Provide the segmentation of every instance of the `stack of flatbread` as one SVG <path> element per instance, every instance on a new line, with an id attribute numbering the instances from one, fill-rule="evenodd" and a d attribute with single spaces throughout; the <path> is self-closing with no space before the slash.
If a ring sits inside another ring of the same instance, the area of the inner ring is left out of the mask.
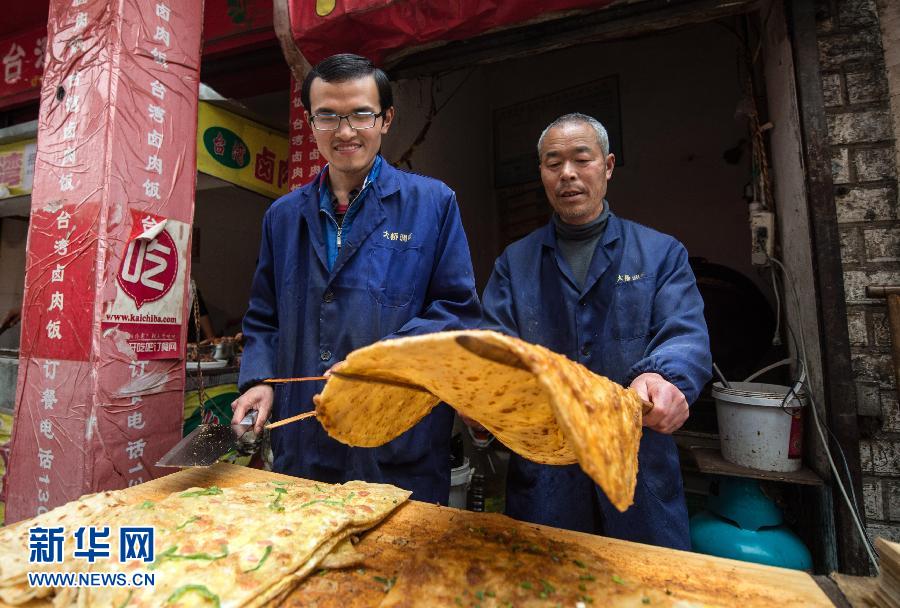
<path id="1" fill-rule="evenodd" d="M 254 482 L 232 488 L 193 488 L 172 494 L 157 502 L 149 501 L 134 505 L 122 505 L 121 493 L 99 494 L 74 502 L 0 532 L 0 597 L 4 603 L 18 605 L 40 597 L 53 596 L 53 606 L 260 606 L 279 603 L 314 569 L 344 567 L 358 563 L 360 557 L 348 539 L 376 525 L 409 497 L 410 493 L 390 485 L 360 482 L 332 485 L 301 480 Z M 25 572 L 38 571 L 93 571 L 105 573 L 154 572 L 155 586 L 139 588 L 117 587 L 69 589 L 29 589 Z M 28 564 L 28 528 L 37 525 L 66 525 L 66 561 L 61 565 Z M 155 526 L 155 562 L 132 561 L 121 564 L 117 558 L 120 526 Z M 74 528 L 87 525 L 110 527 L 111 559 L 99 559 L 93 564 L 72 558 Z"/>
<path id="2" fill-rule="evenodd" d="M 548 349 L 491 331 L 474 330 L 442 333 L 385 341 L 354 351 L 335 372 L 316 401 L 317 418 L 332 437 L 352 446 L 374 447 L 386 443 L 412 427 L 442 400 L 463 415 L 482 424 L 509 448 L 527 459 L 544 464 L 560 465 L 576 463 L 605 491 L 611 502 L 622 512 L 632 504 L 638 466 L 637 457 L 641 434 L 642 402 L 637 394 Z M 462 345 L 481 345 L 481 354 Z"/>
<path id="3" fill-rule="evenodd" d="M 70 533 L 80 526 L 90 526 L 107 515 L 112 510 L 123 506 L 120 492 L 104 492 L 86 496 L 38 516 L 0 529 L 0 603 L 8 605 L 21 605 L 55 595 L 55 590 L 47 587 L 29 587 L 26 572 L 35 572 L 61 570 L 60 564 L 29 564 L 29 527 L 57 527 L 62 526 Z M 64 545 L 64 564 L 75 564 L 73 556 L 74 544 L 70 537 Z"/>

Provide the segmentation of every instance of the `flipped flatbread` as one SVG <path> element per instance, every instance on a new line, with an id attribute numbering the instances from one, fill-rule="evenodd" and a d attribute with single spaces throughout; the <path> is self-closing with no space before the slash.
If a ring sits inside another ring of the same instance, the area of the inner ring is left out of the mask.
<path id="1" fill-rule="evenodd" d="M 612 503 L 622 512 L 632 504 L 637 472 L 637 456 L 641 433 L 642 402 L 637 394 L 546 348 L 492 331 L 444 332 L 380 342 L 352 352 L 335 372 L 352 376 L 332 376 L 316 401 L 317 419 L 332 437 L 352 446 L 375 447 L 396 438 L 424 417 L 440 401 L 445 401 L 463 415 L 481 423 L 509 448 L 535 463 L 558 465 L 577 463 L 605 492 Z M 462 335 L 501 351 L 525 368 L 521 369 L 481 357 L 463 347 L 455 340 Z M 376 380 L 388 380 L 399 384 L 391 385 Z"/>

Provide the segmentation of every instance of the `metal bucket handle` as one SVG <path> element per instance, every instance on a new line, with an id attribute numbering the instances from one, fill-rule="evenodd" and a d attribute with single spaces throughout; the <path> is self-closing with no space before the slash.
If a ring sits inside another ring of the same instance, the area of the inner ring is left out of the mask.
<path id="1" fill-rule="evenodd" d="M 794 417 L 799 417 L 802 410 L 802 400 L 800 406 L 788 407 L 787 403 L 795 397 L 800 401 L 799 391 L 802 387 L 806 378 L 806 370 L 801 359 L 799 362 L 801 369 L 800 377 L 789 389 L 781 403 L 781 408 L 785 413 Z M 789 364 L 794 361 L 794 358 L 788 357 L 764 367 L 748 376 L 743 382 L 750 382 L 767 372 L 782 366 Z"/>

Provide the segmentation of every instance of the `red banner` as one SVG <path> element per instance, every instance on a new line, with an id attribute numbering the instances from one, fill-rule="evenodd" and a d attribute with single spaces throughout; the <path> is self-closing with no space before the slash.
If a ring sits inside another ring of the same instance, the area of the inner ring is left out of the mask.
<path id="1" fill-rule="evenodd" d="M 206 0 L 204 4 L 203 29 L 204 34 L 203 51 L 204 56 L 219 54 L 271 43 L 275 38 L 272 0 Z M 28 10 L 21 31 L 11 36 L 0 39 L 0 58 L 3 70 L 0 82 L 0 109 L 39 98 L 43 66 L 43 56 L 47 35 L 47 23 L 38 23 L 40 10 Z M 77 9 L 80 0 L 72 0 Z M 13 20 L 18 16 L 14 9 Z"/>
<path id="2" fill-rule="evenodd" d="M 174 3 L 169 0 L 127 0 L 111 5 L 104 0 L 51 0 L 47 62 L 44 76 L 26 272 L 17 403 L 7 482 L 7 522 L 29 517 L 90 492 L 134 485 L 159 474 L 152 464 L 180 438 L 184 380 L 183 356 L 196 159 L 196 126 L 202 9 L 200 3 Z"/>
<path id="3" fill-rule="evenodd" d="M 250 46 L 275 39 L 273 24 L 273 0 L 204 0 L 204 56 Z"/>
<path id="4" fill-rule="evenodd" d="M 0 61 L 2 61 L 2 78 L 0 78 L 0 107 L 36 98 L 40 87 L 43 70 L 46 41 L 46 27 L 42 25 L 35 28 L 19 32 L 12 36 L 0 40 Z"/>
<path id="5" fill-rule="evenodd" d="M 603 8 L 613 0 L 545 0 L 541 2 L 518 2 L 499 0 L 323 0 L 311 1 L 291 0 L 290 15 L 292 32 L 298 46 L 308 60 L 313 64 L 337 52 L 356 52 L 379 63 L 394 51 L 437 41 L 459 40 L 475 36 L 496 28 L 518 24 L 556 12 L 581 8 Z"/>
<path id="6" fill-rule="evenodd" d="M 327 163 L 320 155 L 311 128 L 306 119 L 300 95 L 301 83 L 297 82 L 292 78 L 291 84 L 290 130 L 289 135 L 290 151 L 288 171 L 289 175 L 289 186 L 291 190 L 297 189 L 317 176 Z"/>

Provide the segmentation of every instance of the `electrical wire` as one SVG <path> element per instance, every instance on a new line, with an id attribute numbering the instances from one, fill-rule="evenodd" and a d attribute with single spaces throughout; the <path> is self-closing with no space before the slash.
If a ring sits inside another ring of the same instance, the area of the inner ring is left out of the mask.
<path id="1" fill-rule="evenodd" d="M 817 405 L 811 391 L 806 390 L 811 407 L 814 423 L 837 486 L 844 500 L 850 509 L 851 515 L 860 537 L 864 542 L 864 546 L 876 572 L 880 572 L 879 562 L 874 548 L 866 532 L 859 512 L 857 499 L 853 490 L 846 459 L 840 444 L 837 444 L 847 470 L 848 478 L 853 496 L 852 500 L 848 493 L 829 446 L 829 441 L 822 428 L 827 428 L 820 419 Z M 798 350 L 796 337 L 789 323 L 785 323 L 794 343 L 800 369 L 800 374 L 798 379 L 790 388 L 782 404 L 796 396 L 798 389 L 803 387 L 807 381 L 808 373 L 806 350 L 805 333 L 802 321 L 802 310 L 795 283 L 790 273 L 781 261 L 769 256 L 769 261 L 777 265 L 784 276 L 784 283 L 790 287 L 796 309 L 800 340 Z M 829 429 L 828 433 L 833 435 Z"/>
<path id="2" fill-rule="evenodd" d="M 867 551 L 877 572 L 879 568 L 874 547 L 861 523 L 859 500 L 855 493 L 849 468 L 845 453 L 833 432 L 822 422 L 816 404 L 808 389 L 809 398 L 813 413 L 815 424 L 836 480 L 844 498 L 850 507 L 856 525 L 865 543 Z M 800 332 L 800 345 L 792 328 L 788 326 L 788 331 L 796 352 L 803 357 L 798 359 L 801 366 L 800 378 L 791 386 L 782 403 L 783 408 L 787 400 L 792 399 L 792 395 L 797 396 L 797 388 L 803 388 L 805 382 L 808 377 L 808 366 L 806 357 L 805 334 L 801 323 Z M 833 459 L 828 442 L 823 433 L 823 427 L 834 440 L 843 464 L 852 499 L 848 498 L 845 487 Z M 796 286 L 788 271 L 780 261 L 770 258 L 777 263 L 791 285 L 792 292 L 798 315 L 798 323 L 801 318 L 800 311 L 799 297 L 796 290 Z"/>
<path id="3" fill-rule="evenodd" d="M 761 125 L 754 91 L 752 70 L 748 67 L 745 82 L 745 92 L 751 104 L 748 118 L 752 135 L 754 186 L 758 191 L 758 199 L 764 209 L 772 209 L 774 201 L 763 135 L 765 128 Z M 875 550 L 864 528 L 846 457 L 839 442 L 835 441 L 846 471 L 853 500 L 849 496 L 831 452 L 828 440 L 823 430 L 823 425 L 811 390 L 806 389 L 813 414 L 814 423 L 839 490 L 850 509 L 851 515 L 875 570 L 879 572 L 879 565 Z M 785 284 L 790 284 L 799 323 L 800 343 L 798 348 L 796 337 L 787 319 L 785 323 L 794 345 L 800 369 L 800 375 L 797 381 L 790 387 L 781 404 L 784 411 L 789 413 L 786 404 L 791 401 L 804 386 L 807 378 L 807 364 L 805 334 L 802 322 L 802 311 L 795 284 L 787 268 L 777 259 L 767 256 L 769 262 L 777 265 L 783 274 Z M 763 46 L 761 36 L 754 52 L 750 49 L 747 40 L 733 32 L 739 38 L 745 59 L 749 67 L 757 63 Z M 773 337 L 773 346 L 780 345 L 781 304 L 774 266 L 772 272 L 773 289 L 777 307 L 776 331 Z M 767 23 L 774 7 L 773 2 L 762 23 Z M 751 376 L 756 377 L 781 363 Z M 834 438 L 833 434 L 828 428 L 828 432 Z"/>
<path id="4" fill-rule="evenodd" d="M 824 425 L 825 429 L 832 438 L 838 448 L 838 453 L 841 458 L 853 503 L 857 516 L 863 509 L 860 502 L 859 497 L 856 496 L 854 487 L 852 483 L 852 477 L 846 455 L 837 438 L 828 426 Z M 786 408 L 786 403 L 790 400 L 792 395 L 797 395 L 796 388 L 804 376 L 806 368 L 804 367 L 801 371 L 801 376 L 796 382 L 791 385 L 790 389 L 782 401 L 782 408 L 786 413 L 790 413 Z M 795 352 L 800 353 L 800 347 L 795 333 L 789 325 L 787 327 L 789 337 L 794 347 Z M 794 296 L 799 309 L 799 299 L 795 291 Z M 778 286 L 777 281 L 773 281 L 777 290 L 781 290 Z M 867 535 L 866 541 L 871 545 L 871 542 Z M 805 366 L 805 360 L 800 363 Z M 787 359 L 787 361 L 792 361 L 792 359 Z M 772 264 L 773 271 L 775 266 Z"/>
<path id="5" fill-rule="evenodd" d="M 857 514 L 863 510 L 859 498 L 855 493 L 848 462 L 845 453 L 836 436 L 827 425 L 823 425 L 825 429 L 832 438 L 838 448 L 838 453 L 842 462 L 847 482 L 849 486 L 852 501 Z M 794 396 L 798 396 L 796 390 L 804 375 L 804 371 L 801 371 L 801 377 L 792 384 L 788 392 L 782 402 L 782 408 L 786 410 L 786 403 Z M 800 352 L 799 344 L 793 330 L 789 326 L 787 327 L 791 342 L 794 346 L 795 352 Z M 866 540 L 871 546 L 871 542 L 867 536 Z"/>
<path id="6" fill-rule="evenodd" d="M 773 334 L 772 343 L 773 346 L 780 346 L 781 344 L 780 332 L 781 322 L 781 306 L 779 290 L 777 284 L 775 266 L 770 264 L 771 274 L 773 286 L 773 291 L 776 302 L 776 327 Z"/>

